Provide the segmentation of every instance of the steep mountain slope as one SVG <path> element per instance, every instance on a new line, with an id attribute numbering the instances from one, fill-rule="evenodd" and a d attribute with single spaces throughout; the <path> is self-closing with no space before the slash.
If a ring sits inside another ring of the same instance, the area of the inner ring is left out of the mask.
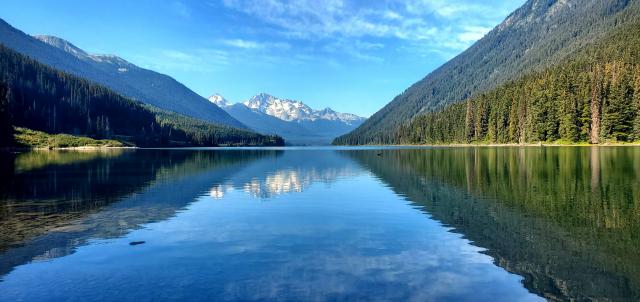
<path id="1" fill-rule="evenodd" d="M 497 88 L 477 95 L 462 103 L 450 105 L 441 110 L 419 116 L 407 126 L 401 126 L 397 134 L 398 140 L 403 143 L 420 144 L 449 143 L 521 143 L 544 142 L 588 142 L 592 143 L 640 141 L 640 21 L 614 30 L 603 39 L 575 52 L 564 62 L 540 72 L 534 72 L 514 81 L 502 85 Z"/>
<path id="2" fill-rule="evenodd" d="M 413 85 L 375 114 L 354 131 L 335 140 L 337 144 L 397 143 L 395 133 L 398 126 L 409 121 L 418 115 L 440 108 L 445 105 L 461 101 L 480 92 L 488 90 L 528 72 L 544 69 L 561 61 L 574 51 L 600 38 L 612 29 L 626 24 L 640 17 L 639 0 L 529 0 L 498 26 L 467 50 Z"/>
<path id="3" fill-rule="evenodd" d="M 65 40 L 55 37 L 43 36 L 32 37 L 14 28 L 0 18 L 0 43 L 49 66 L 98 83 L 108 87 L 122 95 L 157 107 L 179 113 L 206 121 L 239 128 L 247 128 L 243 124 L 234 119 L 223 110 L 209 102 L 169 76 L 141 68 L 126 61 L 116 56 L 108 55 L 93 55 L 89 54 Z"/>
<path id="4" fill-rule="evenodd" d="M 0 118 L 2 118 L 0 143 L 4 146 L 10 145 L 11 141 L 6 139 L 12 126 L 23 127 L 53 133 L 63 133 L 81 135 L 99 139 L 107 138 L 130 142 L 140 146 L 177 146 L 260 145 L 283 145 L 281 137 L 261 135 L 251 131 L 213 124 L 156 108 L 124 97 L 105 87 L 49 67 L 0 44 Z"/>
<path id="5" fill-rule="evenodd" d="M 284 137 L 288 144 L 297 145 L 327 145 L 336 137 L 352 130 L 363 122 L 364 118 L 352 114 L 335 112 L 330 108 L 316 111 L 300 101 L 282 99 L 263 93 L 255 96 L 243 103 L 232 104 L 219 95 L 210 96 L 209 100 L 224 109 L 233 117 L 254 130 L 266 134 L 276 134 Z"/>

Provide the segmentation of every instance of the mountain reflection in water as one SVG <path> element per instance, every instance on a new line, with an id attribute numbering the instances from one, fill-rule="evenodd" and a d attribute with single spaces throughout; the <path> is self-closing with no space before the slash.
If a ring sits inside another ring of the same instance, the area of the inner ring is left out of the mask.
<path id="1" fill-rule="evenodd" d="M 88 273 L 104 282 L 85 299 L 136 300 L 149 293 L 148 285 L 164 282 L 163 276 L 180 279 L 189 292 L 175 292 L 168 284 L 155 293 L 183 299 L 214 298 L 221 300 L 484 300 L 536 300 L 527 291 L 550 300 L 609 300 L 632 301 L 640 299 L 640 257 L 635 248 L 640 245 L 640 148 L 482 148 L 376 149 L 134 150 L 99 152 L 37 152 L 3 155 L 0 190 L 0 275 L 0 300 L 74 298 L 90 284 L 61 285 L 66 294 L 38 296 L 53 289 L 27 282 L 36 271 L 44 281 L 56 274 L 45 265 L 68 271 L 69 282 Z M 145 257 L 137 260 L 138 269 L 149 271 L 145 279 L 132 279 L 133 273 L 100 269 L 98 264 L 135 251 L 145 251 Z M 127 297 L 114 293 L 116 283 L 119 289 L 134 291 Z M 61 259 L 86 270 L 71 269 Z M 146 241 L 140 246 L 129 246 L 133 241 Z M 165 263 L 155 272 L 152 263 Z"/>

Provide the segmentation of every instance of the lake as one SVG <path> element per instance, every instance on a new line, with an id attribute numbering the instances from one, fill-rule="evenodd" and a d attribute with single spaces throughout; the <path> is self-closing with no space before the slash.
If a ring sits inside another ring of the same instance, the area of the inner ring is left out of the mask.
<path id="1" fill-rule="evenodd" d="M 319 148 L 126 150 L 90 152 L 67 151 L 2 154 L 0 192 L 0 301 L 202 301 L 341 301 L 523 301 L 566 300 L 639 301 L 640 293 L 640 147 L 341 148 Z"/>

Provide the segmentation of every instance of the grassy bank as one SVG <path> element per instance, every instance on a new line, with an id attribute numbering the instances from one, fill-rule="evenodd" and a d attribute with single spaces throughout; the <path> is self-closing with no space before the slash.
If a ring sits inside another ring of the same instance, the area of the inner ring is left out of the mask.
<path id="1" fill-rule="evenodd" d="M 15 142 L 15 147 L 20 148 L 54 149 L 67 148 L 93 148 L 116 147 L 125 147 L 126 145 L 121 142 L 114 140 L 98 140 L 87 137 L 77 136 L 66 134 L 50 134 L 39 131 L 16 127 L 14 135 Z"/>

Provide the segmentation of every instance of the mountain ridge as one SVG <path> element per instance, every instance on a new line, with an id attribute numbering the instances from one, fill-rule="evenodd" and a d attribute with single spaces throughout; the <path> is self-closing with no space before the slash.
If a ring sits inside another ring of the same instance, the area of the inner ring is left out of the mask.
<path id="1" fill-rule="evenodd" d="M 168 75 L 139 67 L 115 55 L 90 54 L 64 39 L 53 36 L 40 35 L 33 37 L 13 27 L 5 21 L 0 18 L 0 43 L 53 68 L 70 73 L 108 87 L 128 98 L 155 106 L 162 109 L 172 111 L 212 123 L 244 129 L 248 128 L 219 108 Z"/>
<path id="2" fill-rule="evenodd" d="M 233 104 L 219 94 L 214 94 L 208 98 L 210 102 L 214 103 L 222 108 L 235 118 L 248 126 L 255 131 L 266 134 L 277 134 L 283 136 L 289 144 L 302 145 L 325 145 L 330 143 L 334 138 L 347 132 L 358 126 L 366 119 L 353 114 L 337 112 L 328 107 L 320 110 L 313 109 L 301 101 L 277 98 L 266 93 L 260 93 L 245 101 Z"/>
<path id="3" fill-rule="evenodd" d="M 261 93 L 242 103 L 248 107 L 279 118 L 288 121 L 295 121 L 324 119 L 329 120 L 339 120 L 348 124 L 355 122 L 364 120 L 365 118 L 349 113 L 343 113 L 337 112 L 329 107 L 319 110 L 313 109 L 301 101 L 288 99 L 281 99 L 266 93 Z"/>
<path id="4" fill-rule="evenodd" d="M 10 147 L 14 146 L 13 127 L 21 127 L 53 134 L 67 134 L 78 135 L 95 139 L 112 139 L 143 147 L 208 146 L 218 146 L 222 145 L 245 146 L 284 145 L 282 138 L 275 136 L 265 136 L 251 131 L 209 123 L 145 104 L 123 96 L 107 87 L 51 67 L 0 44 L 0 146 Z M 38 135 L 29 134 L 24 142 L 37 145 Z M 71 143 L 70 139 L 64 138 L 64 144 Z M 90 143 L 85 140 L 77 143 Z"/>

